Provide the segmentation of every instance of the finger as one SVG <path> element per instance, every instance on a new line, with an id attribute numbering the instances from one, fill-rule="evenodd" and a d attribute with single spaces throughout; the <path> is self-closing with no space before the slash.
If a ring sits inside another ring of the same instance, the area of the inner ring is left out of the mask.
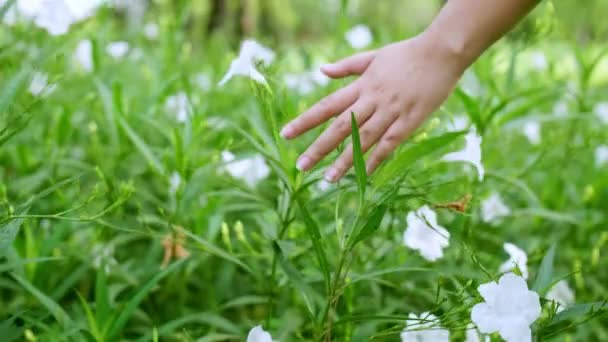
<path id="1" fill-rule="evenodd" d="M 358 96 L 358 88 L 355 81 L 349 85 L 336 91 L 332 94 L 324 98 L 311 107 L 310 109 L 303 113 L 283 127 L 280 133 L 281 136 L 287 139 L 292 139 L 319 125 L 335 115 L 342 112 L 356 101 Z"/>
<path id="2" fill-rule="evenodd" d="M 367 68 L 375 56 L 377 51 L 369 51 L 365 52 L 359 53 L 343 59 L 337 62 L 325 65 L 321 67 L 322 72 L 332 78 L 341 78 L 353 75 L 361 75 Z"/>
<path id="3" fill-rule="evenodd" d="M 386 115 L 376 111 L 361 127 L 359 131 L 362 152 L 365 153 L 380 139 L 399 116 L 399 113 L 397 113 Z M 336 182 L 353 166 L 353 149 L 352 142 L 340 156 L 332 166 L 325 174 L 325 179 L 330 182 Z"/>
<path id="4" fill-rule="evenodd" d="M 382 137 L 368 158 L 366 169 L 368 175 L 372 174 L 377 168 L 398 146 L 400 144 L 409 137 L 414 130 L 418 127 L 420 120 L 417 120 L 410 117 L 403 117 L 394 122 Z"/>
<path id="5" fill-rule="evenodd" d="M 340 143 L 352 132 L 351 117 L 351 112 L 354 112 L 357 122 L 365 122 L 374 110 L 374 105 L 370 102 L 359 100 L 340 115 L 331 124 L 300 157 L 297 162 L 297 168 L 302 171 L 307 171 L 313 167 L 330 152 L 337 148 Z"/>

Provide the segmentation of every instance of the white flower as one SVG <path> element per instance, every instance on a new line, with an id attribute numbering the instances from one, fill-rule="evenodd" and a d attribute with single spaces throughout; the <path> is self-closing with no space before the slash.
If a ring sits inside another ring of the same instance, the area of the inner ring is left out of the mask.
<path id="1" fill-rule="evenodd" d="M 221 152 L 221 158 L 224 163 L 229 163 L 235 160 L 236 158 L 232 152 L 225 150 Z"/>
<path id="2" fill-rule="evenodd" d="M 471 164 L 476 167 L 478 174 L 479 181 L 483 181 L 485 171 L 482 164 L 481 155 L 481 149 L 482 139 L 477 133 L 474 128 L 469 131 L 465 137 L 466 143 L 464 149 L 460 151 L 456 152 L 449 153 L 442 157 L 442 160 L 449 162 L 466 162 Z"/>
<path id="3" fill-rule="evenodd" d="M 148 23 L 144 26 L 143 31 L 145 37 L 150 40 L 155 40 L 158 38 L 159 34 L 159 29 L 157 24 L 152 22 Z"/>
<path id="4" fill-rule="evenodd" d="M 556 312 L 561 312 L 566 308 L 574 303 L 574 293 L 565 280 L 561 280 L 553 286 L 545 296 L 547 300 L 551 300 L 555 301 L 559 305 Z"/>
<path id="5" fill-rule="evenodd" d="M 93 15 L 97 9 L 103 2 L 103 0 L 88 1 L 76 0 L 21 0 L 15 2 L 15 6 L 12 10 L 17 12 L 20 16 L 26 19 L 32 20 L 35 25 L 46 30 L 50 35 L 62 35 L 68 32 L 71 25 L 77 22 L 85 19 Z M 16 15 L 12 12 L 10 20 L 12 21 Z"/>
<path id="6" fill-rule="evenodd" d="M 464 130 L 468 127 L 469 123 L 469 118 L 465 115 L 459 115 L 451 118 L 449 120 L 446 126 L 447 131 L 450 132 L 455 132 Z"/>
<path id="7" fill-rule="evenodd" d="M 595 105 L 594 110 L 595 113 L 600 120 L 603 124 L 608 124 L 608 102 L 603 102 Z"/>
<path id="8" fill-rule="evenodd" d="M 175 171 L 171 175 L 169 179 L 169 190 L 170 194 L 175 194 L 179 188 L 181 184 L 182 179 L 179 173 Z"/>
<path id="9" fill-rule="evenodd" d="M 561 102 L 556 103 L 553 108 L 554 115 L 557 117 L 564 117 L 568 116 L 569 108 L 567 103 L 563 101 L 559 101 Z"/>
<path id="10" fill-rule="evenodd" d="M 321 192 L 325 192 L 331 188 L 332 188 L 333 185 L 334 184 L 329 182 L 324 179 L 320 179 L 316 184 L 316 189 Z"/>
<path id="11" fill-rule="evenodd" d="M 76 48 L 74 55 L 74 59 L 81 68 L 87 72 L 91 72 L 93 69 L 93 47 L 91 41 L 86 39 L 79 42 Z"/>
<path id="12" fill-rule="evenodd" d="M 511 214 L 511 210 L 503 201 L 501 197 L 498 193 L 495 192 L 492 194 L 481 203 L 481 214 L 483 222 L 489 223 L 494 221 L 500 218 L 507 216 Z"/>
<path id="13" fill-rule="evenodd" d="M 181 123 L 185 123 L 188 119 L 189 115 L 189 102 L 187 94 L 183 92 L 180 92 L 167 98 L 164 106 L 164 110 L 174 115 L 177 121 Z"/>
<path id="14" fill-rule="evenodd" d="M 284 82 L 287 88 L 295 91 L 301 95 L 305 95 L 310 93 L 315 90 L 315 85 L 309 75 L 305 73 L 300 74 L 284 74 Z"/>
<path id="15" fill-rule="evenodd" d="M 436 316 L 428 313 L 423 313 L 418 316 L 412 313 L 410 313 L 406 322 L 406 328 L 401 332 L 400 336 L 402 342 L 449 342 L 449 330 L 438 328 L 438 321 Z"/>
<path id="16" fill-rule="evenodd" d="M 37 96 L 44 95 L 48 94 L 54 90 L 55 86 L 54 84 L 48 85 L 48 75 L 40 72 L 35 72 L 29 85 L 28 90 L 32 95 Z"/>
<path id="17" fill-rule="evenodd" d="M 329 77 L 322 73 L 319 67 L 316 67 L 311 71 L 300 73 L 284 74 L 284 80 L 285 84 L 288 88 L 297 92 L 301 95 L 306 95 L 310 93 L 314 90 L 317 85 L 322 87 L 327 86 L 330 81 Z"/>
<path id="18" fill-rule="evenodd" d="M 527 254 L 521 249 L 515 245 L 511 243 L 504 243 L 503 246 L 504 250 L 506 251 L 510 258 L 500 266 L 500 272 L 508 272 L 512 270 L 517 267 L 520 271 L 524 279 L 528 279 L 527 258 Z"/>
<path id="19" fill-rule="evenodd" d="M 106 52 L 111 56 L 116 59 L 119 59 L 123 57 L 127 54 L 129 50 L 129 46 L 128 42 L 124 41 L 115 41 L 117 42 L 112 42 L 106 45 Z"/>
<path id="20" fill-rule="evenodd" d="M 199 73 L 194 76 L 194 84 L 200 89 L 204 91 L 209 91 L 207 90 L 211 89 L 212 84 L 211 79 L 208 74 L 204 73 Z"/>
<path id="21" fill-rule="evenodd" d="M 228 151 L 222 151 L 222 159 L 224 163 L 226 163 L 225 169 L 232 177 L 243 180 L 247 184 L 250 186 L 255 186 L 260 181 L 268 177 L 270 173 L 270 169 L 261 155 L 257 155 L 244 159 L 236 160 L 234 155 Z"/>
<path id="22" fill-rule="evenodd" d="M 234 76 L 239 75 L 249 77 L 254 80 L 261 83 L 267 83 L 264 77 L 256 68 L 256 63 L 261 62 L 267 66 L 271 64 L 275 57 L 275 52 L 252 40 L 247 40 L 242 43 L 240 52 L 238 57 L 233 60 L 228 71 L 219 83 L 220 87 L 228 82 Z"/>
<path id="23" fill-rule="evenodd" d="M 253 328 L 252 328 L 248 334 L 246 342 L 273 342 L 270 333 L 266 332 L 262 327 L 263 326 L 257 326 Z"/>
<path id="24" fill-rule="evenodd" d="M 532 58 L 532 64 L 535 70 L 542 71 L 547 69 L 548 68 L 548 64 L 547 59 L 545 55 L 542 51 L 537 51 L 533 53 Z"/>
<path id="25" fill-rule="evenodd" d="M 63 0 L 69 9 L 71 15 L 75 20 L 79 21 L 85 19 L 94 15 L 100 6 L 101 7 L 107 0 Z"/>
<path id="26" fill-rule="evenodd" d="M 68 13 L 69 9 L 62 0 L 45 0 L 41 1 L 30 1 L 33 2 L 39 2 L 40 6 L 33 16 L 33 21 L 35 25 L 46 30 L 49 34 L 57 36 L 58 35 L 62 35 L 68 32 L 73 20 Z"/>
<path id="27" fill-rule="evenodd" d="M 527 121 L 522 128 L 522 132 L 526 137 L 531 144 L 534 145 L 539 145 L 541 142 L 541 126 L 539 122 L 537 121 Z"/>
<path id="28" fill-rule="evenodd" d="M 449 245 L 449 241 L 450 233 L 443 227 L 438 225 L 436 213 L 426 205 L 414 212 L 409 212 L 407 216 L 407 228 L 403 235 L 404 244 L 411 249 L 418 250 L 422 256 L 429 261 L 436 261 L 443 256 L 443 249 Z"/>
<path id="29" fill-rule="evenodd" d="M 103 269 L 104 273 L 109 273 L 112 267 L 116 266 L 117 262 L 114 257 L 114 246 L 110 245 L 95 244 L 91 250 L 92 256 L 93 256 L 92 265 L 95 269 Z"/>
<path id="30" fill-rule="evenodd" d="M 594 153 L 595 155 L 595 163 L 598 168 L 603 166 L 604 165 L 608 164 L 608 145 L 601 145 L 596 148 Z"/>
<path id="31" fill-rule="evenodd" d="M 541 307 L 538 294 L 529 290 L 525 280 L 523 278 L 512 273 L 507 273 L 500 278 L 498 282 L 490 282 L 479 286 L 478 290 L 485 302 L 479 303 L 474 306 L 471 313 L 471 319 L 482 333 L 490 333 L 499 332 L 502 338 L 509 342 L 523 342 L 532 341 L 530 325 L 538 318 L 541 312 Z"/>
<path id="32" fill-rule="evenodd" d="M 355 49 L 363 49 L 367 47 L 372 43 L 373 39 L 372 33 L 368 27 L 364 25 L 356 25 L 345 33 L 345 38 L 350 45 Z"/>

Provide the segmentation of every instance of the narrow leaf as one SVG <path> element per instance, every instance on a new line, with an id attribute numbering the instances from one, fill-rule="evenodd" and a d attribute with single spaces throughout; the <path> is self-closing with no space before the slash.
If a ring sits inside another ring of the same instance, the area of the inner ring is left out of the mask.
<path id="1" fill-rule="evenodd" d="M 247 265 L 237 258 L 231 254 L 216 246 L 202 238 L 184 229 L 176 229 L 181 233 L 194 240 L 198 244 L 203 247 L 205 251 L 211 254 L 231 262 L 239 266 L 246 271 L 253 274 L 253 271 Z"/>
<path id="2" fill-rule="evenodd" d="M 447 145 L 465 133 L 463 132 L 450 132 L 437 137 L 430 138 L 422 142 L 413 145 L 399 153 L 394 160 L 389 163 L 377 174 L 375 181 L 378 187 L 386 184 L 391 180 L 403 173 L 407 168 L 416 162 L 420 158 L 432 153 L 441 148 Z"/>
<path id="3" fill-rule="evenodd" d="M 356 175 L 359 190 L 360 202 L 362 204 L 365 197 L 365 194 L 367 182 L 367 176 L 364 157 L 363 155 L 360 138 L 358 124 L 355 117 L 355 114 L 351 111 L 352 138 L 353 158 L 354 167 Z"/>
<path id="4" fill-rule="evenodd" d="M 127 136 L 156 172 L 160 174 L 164 174 L 166 173 L 162 164 L 158 158 L 154 154 L 150 148 L 145 142 L 131 127 L 123 117 L 119 117 L 118 121 L 121 127 L 124 131 Z"/>
<path id="5" fill-rule="evenodd" d="M 379 205 L 374 208 L 371 212 L 368 218 L 363 225 L 355 234 L 349 247 L 351 247 L 364 240 L 371 236 L 379 227 L 389 207 L 385 205 Z"/>
<path id="6" fill-rule="evenodd" d="M 20 226 L 23 222 L 23 219 L 14 219 L 2 227 L 0 227 L 0 258 L 6 255 L 9 249 L 12 245 L 19 231 Z"/>
<path id="7" fill-rule="evenodd" d="M 71 319 L 65 311 L 61 307 L 61 306 L 43 293 L 27 280 L 19 275 L 15 273 L 11 273 L 11 275 L 19 284 L 39 301 L 53 316 L 59 323 L 65 326 L 69 323 L 71 323 Z"/>
<path id="8" fill-rule="evenodd" d="M 542 295 L 544 295 L 548 290 L 552 283 L 553 269 L 556 246 L 554 243 L 549 249 L 543 258 L 541 263 L 540 268 L 532 288 L 533 290 Z"/>
<path id="9" fill-rule="evenodd" d="M 307 233 L 312 242 L 314 250 L 326 284 L 326 288 L 329 288 L 330 276 L 328 264 L 323 242 L 321 233 L 319 229 L 318 225 L 311 216 L 306 207 L 303 201 L 299 196 L 296 199 L 302 217 L 304 221 Z"/>
<path id="10" fill-rule="evenodd" d="M 139 305 L 158 282 L 168 275 L 172 273 L 184 264 L 185 260 L 181 260 L 172 264 L 165 269 L 159 272 L 146 283 L 121 309 L 117 317 L 110 327 L 106 335 L 108 340 L 116 340 L 117 337 L 122 329 Z"/>

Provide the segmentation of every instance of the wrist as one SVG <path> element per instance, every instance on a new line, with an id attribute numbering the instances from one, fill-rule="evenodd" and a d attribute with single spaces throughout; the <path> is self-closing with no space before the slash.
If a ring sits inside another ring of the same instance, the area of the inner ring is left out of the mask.
<path id="1" fill-rule="evenodd" d="M 456 34 L 447 34 L 439 30 L 432 26 L 419 35 L 431 52 L 445 63 L 453 68 L 456 72 L 461 74 L 479 57 L 480 53 L 463 37 Z"/>

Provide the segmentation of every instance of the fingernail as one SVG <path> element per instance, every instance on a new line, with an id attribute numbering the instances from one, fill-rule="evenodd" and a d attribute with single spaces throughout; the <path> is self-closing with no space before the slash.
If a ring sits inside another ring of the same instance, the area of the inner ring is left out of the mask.
<path id="1" fill-rule="evenodd" d="M 309 157 L 305 156 L 303 156 L 299 158 L 296 164 L 296 168 L 301 171 L 305 171 L 309 169 L 312 165 L 312 161 Z"/>
<path id="2" fill-rule="evenodd" d="M 337 180 L 338 174 L 338 170 L 334 169 L 336 168 L 331 168 L 326 172 L 324 177 L 326 181 L 330 182 L 334 182 Z"/>
<path id="3" fill-rule="evenodd" d="M 294 132 L 293 126 L 287 125 L 285 126 L 284 126 L 280 132 L 280 136 L 283 138 L 289 138 L 293 136 Z"/>

